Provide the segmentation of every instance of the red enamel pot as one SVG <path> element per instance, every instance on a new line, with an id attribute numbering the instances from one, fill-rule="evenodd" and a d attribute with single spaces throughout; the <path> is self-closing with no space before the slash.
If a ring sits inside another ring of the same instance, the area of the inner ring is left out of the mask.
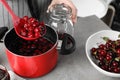
<path id="1" fill-rule="evenodd" d="M 47 31 L 44 37 L 48 39 L 54 43 L 54 45 L 46 52 L 42 54 L 33 56 L 25 56 L 16 54 L 13 49 L 11 45 L 17 44 L 20 42 L 16 42 L 17 40 L 17 38 L 19 38 L 15 32 L 14 28 L 8 31 L 5 36 L 4 41 L 4 42 L 6 49 L 6 54 L 10 65 L 13 71 L 17 74 L 23 77 L 33 78 L 42 76 L 48 73 L 55 68 L 56 65 L 58 60 L 58 52 L 57 48 L 58 44 L 58 35 L 55 30 L 48 26 L 46 26 Z M 62 44 L 60 52 L 63 54 L 68 54 L 72 53 L 75 49 L 75 41 L 73 41 L 73 45 L 74 44 L 71 48 L 67 49 L 66 50 L 64 46 L 66 42 L 67 39 L 65 37 L 65 41 L 63 41 L 64 45 L 63 46 Z M 47 46 L 46 44 L 45 46 Z M 63 47 L 62 49 L 62 45 Z"/>

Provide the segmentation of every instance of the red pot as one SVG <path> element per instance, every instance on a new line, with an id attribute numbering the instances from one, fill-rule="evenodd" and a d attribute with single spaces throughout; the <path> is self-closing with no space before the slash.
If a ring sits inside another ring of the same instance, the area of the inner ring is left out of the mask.
<path id="1" fill-rule="evenodd" d="M 40 55 L 32 56 L 24 56 L 16 54 L 9 48 L 11 48 L 10 44 L 14 43 L 17 37 L 18 37 L 15 32 L 14 29 L 9 30 L 6 35 L 4 39 L 4 43 L 6 47 L 6 52 L 8 59 L 10 65 L 13 71 L 17 74 L 24 77 L 33 78 L 45 75 L 46 74 L 52 70 L 56 65 L 58 60 L 58 53 L 57 49 L 58 37 L 57 33 L 51 28 L 47 26 L 46 25 L 47 29 L 47 32 L 45 36 L 44 37 L 49 39 L 50 40 L 54 43 L 54 46 L 46 52 Z M 67 49 L 68 50 L 61 48 L 61 49 L 65 50 L 63 51 L 62 52 L 66 51 L 64 52 L 66 53 L 67 52 L 68 55 L 71 51 L 71 48 L 73 52 L 75 49 L 75 43 L 69 50 Z"/>

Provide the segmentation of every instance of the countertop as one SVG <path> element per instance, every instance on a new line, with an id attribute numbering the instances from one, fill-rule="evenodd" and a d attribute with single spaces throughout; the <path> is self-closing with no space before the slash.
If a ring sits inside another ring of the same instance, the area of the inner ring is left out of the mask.
<path id="1" fill-rule="evenodd" d="M 76 50 L 72 53 L 74 54 L 66 55 L 59 55 L 59 57 L 57 65 L 51 72 L 41 77 L 37 78 L 29 79 L 27 77 L 27 80 L 119 80 L 120 78 L 115 78 L 109 77 L 104 75 L 99 72 L 91 65 L 86 56 L 85 49 L 85 44 L 88 37 L 92 34 L 98 31 L 102 30 L 111 29 L 108 26 L 95 16 L 89 16 L 91 17 L 81 18 L 79 16 L 77 23 L 75 25 L 75 34 L 76 46 Z M 12 70 L 11 69 L 8 62 L 5 52 L 5 48 L 3 43 L 1 43 L 0 46 L 0 64 L 4 64 L 7 68 L 8 70 Z"/>

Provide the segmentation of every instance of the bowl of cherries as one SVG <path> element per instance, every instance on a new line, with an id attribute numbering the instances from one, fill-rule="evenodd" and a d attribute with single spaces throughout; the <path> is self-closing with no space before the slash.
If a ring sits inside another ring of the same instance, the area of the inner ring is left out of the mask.
<path id="1" fill-rule="evenodd" d="M 90 36 L 89 37 L 86 42 L 86 46 L 85 47 L 86 51 L 86 55 L 88 59 L 95 69 L 96 69 L 100 72 L 108 76 L 115 77 L 120 77 L 120 32 L 111 30 L 102 30 L 100 31 L 99 31 L 95 33 Z"/>

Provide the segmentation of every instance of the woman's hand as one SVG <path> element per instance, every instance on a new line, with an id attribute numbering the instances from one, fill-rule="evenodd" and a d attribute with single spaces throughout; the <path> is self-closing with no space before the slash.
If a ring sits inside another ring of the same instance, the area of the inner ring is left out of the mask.
<path id="1" fill-rule="evenodd" d="M 72 10 L 72 16 L 71 19 L 72 17 L 72 22 L 75 23 L 77 22 L 77 10 L 75 6 L 74 5 L 71 0 L 52 0 L 51 4 L 48 6 L 48 11 L 53 5 L 58 4 L 62 4 L 62 3 L 69 6 Z"/>

